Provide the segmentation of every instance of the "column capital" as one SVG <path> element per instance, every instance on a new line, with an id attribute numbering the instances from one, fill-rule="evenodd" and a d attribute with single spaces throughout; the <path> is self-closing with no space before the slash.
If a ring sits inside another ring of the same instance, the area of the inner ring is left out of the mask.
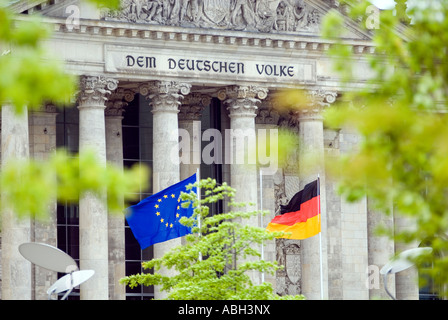
<path id="1" fill-rule="evenodd" d="M 152 81 L 148 83 L 144 84 L 139 87 L 139 92 L 146 97 L 151 100 L 150 104 L 153 113 L 158 112 L 171 112 L 178 113 L 181 102 L 180 100 L 190 93 L 191 84 L 186 83 L 182 83 L 174 81 L 167 81 Z"/>
<path id="2" fill-rule="evenodd" d="M 179 116 L 179 121 L 190 120 L 194 120 L 199 121 L 201 117 L 202 112 L 205 107 L 210 105 L 212 97 L 211 96 L 199 93 L 192 93 L 187 95 L 184 100 L 181 106 Z"/>
<path id="3" fill-rule="evenodd" d="M 279 109 L 275 106 L 276 102 L 276 99 L 271 96 L 266 99 L 266 100 L 262 102 L 258 110 L 257 111 L 257 117 L 255 118 L 256 124 L 271 125 L 273 125 L 278 126 L 280 118 L 281 118 L 279 113 L 277 110 Z"/>
<path id="4" fill-rule="evenodd" d="M 124 109 L 128 104 L 128 103 L 133 101 L 135 96 L 135 92 L 133 90 L 121 88 L 117 88 L 116 90 L 112 92 L 107 100 L 106 105 L 105 116 L 122 116 Z"/>
<path id="5" fill-rule="evenodd" d="M 222 101 L 228 106 L 227 109 L 229 112 L 230 117 L 256 117 L 257 104 L 262 100 L 266 98 L 268 93 L 268 89 L 264 87 L 256 86 L 231 86 L 225 88 L 218 91 L 218 98 Z"/>
<path id="6" fill-rule="evenodd" d="M 31 111 L 34 113 L 42 113 L 53 114 L 57 114 L 58 112 L 58 108 L 55 104 L 51 103 L 44 103 L 46 104 L 42 104 L 37 110 Z"/>
<path id="7" fill-rule="evenodd" d="M 110 95 L 113 90 L 117 89 L 118 85 L 118 80 L 110 78 L 103 76 L 94 76 L 84 75 L 80 77 L 79 85 L 80 83 L 80 89 L 78 93 L 78 103 L 80 107 L 89 106 L 103 106 L 107 100 L 108 95 Z"/>
<path id="8" fill-rule="evenodd" d="M 329 106 L 335 102 L 338 95 L 336 91 L 319 89 L 317 90 L 310 90 L 305 92 L 306 99 L 303 104 L 299 106 L 299 110 L 292 113 L 301 121 L 322 120 L 322 111 Z"/>

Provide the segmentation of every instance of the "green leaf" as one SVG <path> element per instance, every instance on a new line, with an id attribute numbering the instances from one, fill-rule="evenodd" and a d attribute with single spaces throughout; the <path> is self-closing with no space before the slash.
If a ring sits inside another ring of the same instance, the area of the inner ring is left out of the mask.
<path id="1" fill-rule="evenodd" d="M 215 202 L 215 196 L 232 203 L 235 190 L 226 184 L 217 187 L 216 180 L 208 178 L 195 183 L 208 195 L 201 200 L 201 207 L 191 219 L 183 218 L 180 223 L 187 225 L 195 225 L 199 214 L 202 218 L 202 228 L 193 232 L 197 232 L 186 237 L 187 244 L 173 248 L 162 257 L 143 263 L 144 268 L 154 270 L 154 274 L 141 274 L 133 275 L 123 278 L 120 282 L 131 287 L 138 285 L 161 285 L 162 289 L 168 293 L 168 299 L 209 300 L 274 299 L 304 299 L 302 295 L 281 297 L 275 294 L 271 284 L 265 283 L 254 285 L 246 273 L 253 271 L 264 272 L 273 274 L 280 268 L 276 262 L 260 260 L 259 245 L 264 241 L 274 239 L 279 233 L 272 234 L 261 228 L 246 225 L 241 221 L 261 213 L 257 211 L 250 212 L 238 211 L 231 211 L 212 216 L 208 216 L 207 204 Z M 184 200 L 197 201 L 197 195 L 193 192 L 181 194 Z M 175 271 L 172 276 L 164 276 L 161 270 L 165 268 Z"/>

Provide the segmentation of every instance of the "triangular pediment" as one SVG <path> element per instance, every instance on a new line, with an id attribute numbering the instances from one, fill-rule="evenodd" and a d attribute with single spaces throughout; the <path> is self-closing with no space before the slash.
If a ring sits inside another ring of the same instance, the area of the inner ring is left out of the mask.
<path id="1" fill-rule="evenodd" d="M 343 11 L 338 5 L 338 1 L 330 0 L 197 0 L 122 0 L 121 10 L 115 12 L 103 9 L 98 17 L 101 20 L 153 25 L 158 25 L 170 27 L 198 28 L 203 29 L 233 31 L 243 31 L 255 33 L 285 34 L 320 37 L 321 22 L 324 15 L 331 10 Z M 26 14 L 39 13 L 45 16 L 54 17 L 68 17 L 67 6 L 79 5 L 79 0 L 37 0 L 35 1 L 15 1 L 10 6 L 16 12 Z M 342 38 L 371 40 L 371 33 L 358 27 L 356 23 L 346 17 L 346 32 Z"/>
<path id="2" fill-rule="evenodd" d="M 70 14 L 70 10 L 66 9 L 70 6 L 74 5 L 80 7 L 79 0 L 36 0 L 32 1 L 28 0 L 20 0 L 16 1 L 10 1 L 9 7 L 12 11 L 17 13 L 30 15 L 33 14 L 39 14 L 44 16 L 66 18 Z"/>

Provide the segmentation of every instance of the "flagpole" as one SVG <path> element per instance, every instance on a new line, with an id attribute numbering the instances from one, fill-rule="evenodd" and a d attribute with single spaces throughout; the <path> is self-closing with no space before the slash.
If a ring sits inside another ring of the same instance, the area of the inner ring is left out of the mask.
<path id="1" fill-rule="evenodd" d="M 201 195 L 201 190 L 199 186 L 200 176 L 200 168 L 198 167 L 196 171 L 196 181 L 198 185 L 197 190 L 197 196 L 199 212 L 197 219 L 198 219 L 199 237 L 201 237 L 201 207 L 200 203 Z M 199 261 L 202 261 L 202 254 L 203 253 L 199 252 Z"/>
<path id="2" fill-rule="evenodd" d="M 318 174 L 317 180 L 319 196 L 318 207 L 319 218 L 319 222 L 321 227 L 321 229 L 319 233 L 319 246 L 320 266 L 320 282 L 321 288 L 320 286 L 321 297 L 322 301 L 324 299 L 323 288 L 323 268 L 322 249 L 322 230 L 321 219 L 322 215 L 320 202 L 321 198 L 320 185 L 320 175 Z"/>
<path id="3" fill-rule="evenodd" d="M 259 171 L 260 187 L 260 217 L 259 219 L 260 223 L 260 227 L 263 228 L 263 211 L 262 213 L 263 207 L 262 203 L 263 201 L 263 197 L 262 188 L 263 190 L 262 181 L 262 170 L 260 167 Z M 264 260 L 264 245 L 262 240 L 261 245 L 261 260 Z M 265 277 L 264 270 L 261 275 L 261 281 L 262 283 L 265 281 Z"/>

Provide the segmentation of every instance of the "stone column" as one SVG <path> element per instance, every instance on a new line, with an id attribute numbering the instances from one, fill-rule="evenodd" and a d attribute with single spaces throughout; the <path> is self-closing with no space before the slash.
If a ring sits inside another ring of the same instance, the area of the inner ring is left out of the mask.
<path id="1" fill-rule="evenodd" d="M 328 93 L 317 91 L 312 91 L 308 93 L 309 97 L 309 101 L 304 102 L 304 104 L 297 113 L 299 124 L 299 135 L 300 139 L 299 148 L 299 177 L 300 189 L 304 188 L 306 184 L 320 177 L 321 229 L 321 233 L 315 236 L 301 241 L 302 291 L 306 298 L 312 300 L 328 298 L 328 273 L 326 237 L 327 237 L 326 218 L 326 203 L 324 159 L 324 131 L 323 126 L 322 109 L 330 103 L 335 101 L 336 95 L 332 93 Z"/>
<path id="2" fill-rule="evenodd" d="M 108 288 L 108 218 L 106 200 L 106 189 L 103 196 L 98 196 L 91 193 L 85 193 L 81 195 L 79 204 L 80 270 L 95 270 L 95 275 L 81 286 L 81 300 L 105 300 L 109 299 Z M 116 89 L 118 84 L 116 80 L 99 76 L 82 76 L 80 80 L 80 91 L 78 95 L 79 123 L 79 145 L 80 153 L 91 149 L 96 153 L 97 159 L 101 164 L 106 165 L 105 117 L 104 113 L 106 100 L 111 91 Z"/>
<path id="3" fill-rule="evenodd" d="M 279 129 L 289 134 L 296 142 L 294 145 L 288 146 L 288 157 L 282 160 L 282 167 L 279 173 L 274 177 L 275 185 L 275 213 L 277 216 L 280 212 L 280 206 L 288 204 L 294 195 L 300 191 L 300 187 L 298 173 L 298 157 L 299 144 L 296 139 L 299 133 L 297 117 L 288 115 L 281 115 L 279 122 Z M 276 271 L 276 292 L 281 295 L 296 295 L 302 293 L 301 252 L 301 241 L 293 239 L 284 239 L 280 238 L 275 240 L 276 246 L 276 255 L 277 261 L 284 269 Z"/>
<path id="4" fill-rule="evenodd" d="M 235 201 L 240 201 L 257 203 L 258 196 L 257 189 L 256 148 L 255 150 L 256 142 L 255 117 L 256 117 L 257 105 L 261 100 L 266 98 L 268 90 L 265 88 L 250 86 L 233 86 L 225 89 L 218 93 L 218 98 L 226 103 L 230 119 L 230 136 L 230 140 L 226 148 L 226 163 L 231 163 L 231 186 L 237 190 L 235 197 Z M 257 208 L 256 204 L 252 209 Z"/>
<path id="5" fill-rule="evenodd" d="M 150 106 L 152 107 L 153 119 L 153 193 L 157 192 L 179 182 L 178 136 L 178 119 L 179 107 L 184 96 L 189 94 L 191 85 L 172 81 L 154 81 L 140 87 L 140 93 L 146 96 L 150 101 Z"/>
<path id="6" fill-rule="evenodd" d="M 395 248 L 394 245 L 394 241 L 385 236 L 378 236 L 376 233 L 378 226 L 385 226 L 388 228 L 393 228 L 394 224 L 394 220 L 392 216 L 386 215 L 382 212 L 375 211 L 372 199 L 367 198 L 368 236 L 368 277 L 367 284 L 369 288 L 369 299 L 389 299 L 389 297 L 385 290 L 382 276 L 379 272 L 382 267 L 387 264 L 394 255 Z M 395 279 L 394 275 L 388 275 L 388 289 L 395 297 Z"/>
<path id="7" fill-rule="evenodd" d="M 210 105 L 211 97 L 202 94 L 192 93 L 186 96 L 182 104 L 178 118 L 179 124 L 179 130 L 184 129 L 184 135 L 180 130 L 179 133 L 181 139 L 187 139 L 187 141 L 180 141 L 185 146 L 189 141 L 189 154 L 183 154 L 181 159 L 185 159 L 187 163 L 180 162 L 180 180 L 185 179 L 196 173 L 202 161 L 201 154 L 201 118 L 203 107 Z M 182 152 L 186 152 L 186 150 L 182 150 Z"/>
<path id="8" fill-rule="evenodd" d="M 260 223 L 259 224 L 261 228 L 265 228 L 270 221 L 274 218 L 276 210 L 276 201 L 275 182 L 282 174 L 282 170 L 278 168 L 278 150 L 275 150 L 276 144 L 272 137 L 278 133 L 278 124 L 280 116 L 275 107 L 275 97 L 270 93 L 268 98 L 262 102 L 259 108 L 255 120 L 256 124 L 258 147 L 260 151 L 263 147 L 270 147 L 270 153 L 260 154 L 258 155 L 268 158 L 259 160 L 259 170 L 262 170 L 261 185 L 259 185 L 259 193 L 262 197 L 259 201 L 262 211 L 269 211 L 270 214 L 263 216 L 259 216 Z M 276 239 L 269 241 L 264 241 L 263 246 L 264 260 L 269 261 L 276 261 Z M 275 289 L 277 284 L 276 274 L 265 273 L 264 280 L 273 284 Z M 266 136 L 261 136 L 264 130 Z M 260 174 L 259 177 L 259 184 L 260 182 Z"/>
<path id="9" fill-rule="evenodd" d="M 122 118 L 123 108 L 134 99 L 134 91 L 119 88 L 113 92 L 106 103 L 105 118 L 106 142 L 106 151 L 107 165 L 116 167 L 123 170 L 123 161 Z M 111 300 L 125 300 L 126 296 L 126 287 L 118 282 L 125 276 L 125 215 L 109 213 L 108 218 L 109 281 L 109 295 Z"/>
<path id="10" fill-rule="evenodd" d="M 230 142 L 226 147 L 226 163 L 230 163 L 231 187 L 236 188 L 235 201 L 247 203 L 246 207 L 239 210 L 256 211 L 258 207 L 258 178 L 257 169 L 255 117 L 256 117 L 257 105 L 263 99 L 267 97 L 268 89 L 254 86 L 232 86 L 218 92 L 218 98 L 226 103 L 230 119 L 230 137 L 226 135 L 226 142 Z M 259 226 L 259 219 L 256 215 L 244 221 L 247 225 Z M 261 280 L 259 272 L 252 272 L 250 276 L 254 284 L 259 284 Z"/>
<path id="11" fill-rule="evenodd" d="M 153 81 L 140 87 L 140 93 L 148 97 L 152 108 L 153 120 L 153 193 L 160 191 L 180 181 L 180 171 L 178 149 L 178 118 L 179 108 L 181 101 L 190 91 L 191 85 L 172 81 Z M 170 249 L 181 244 L 181 238 L 174 239 L 154 245 L 154 258 L 159 258 Z M 155 287 L 155 299 L 163 299 L 166 293 L 162 293 L 158 287 Z"/>
<path id="12" fill-rule="evenodd" d="M 39 111 L 32 112 L 29 117 L 30 151 L 30 156 L 36 160 L 47 160 L 50 155 L 56 150 L 56 123 L 57 109 L 54 105 L 48 104 Z M 45 243 L 57 247 L 57 201 L 55 197 L 48 207 L 48 219 L 43 222 L 38 220 L 34 221 L 34 242 Z M 48 298 L 47 289 L 58 279 L 57 272 L 53 272 L 38 266 L 34 266 L 34 276 L 35 300 L 45 300 Z"/>
<path id="13" fill-rule="evenodd" d="M 418 270 L 414 265 L 413 267 L 399 272 L 394 275 L 388 275 L 388 287 L 390 292 L 393 293 L 394 277 L 395 279 L 395 298 L 398 300 L 419 300 Z M 394 225 L 394 229 L 396 233 L 400 233 L 407 229 L 415 230 L 415 222 L 408 218 L 402 215 L 395 214 L 393 215 Z M 416 248 L 421 244 L 416 241 L 407 244 L 399 243 L 395 243 L 395 255 L 409 249 Z M 392 259 L 391 255 L 388 260 Z M 388 300 L 389 296 L 387 296 Z"/>
<path id="14" fill-rule="evenodd" d="M 24 258 L 18 251 L 18 246 L 23 243 L 31 241 L 31 219 L 28 217 L 18 218 L 14 210 L 2 204 L 1 226 L 2 238 L 1 249 L 2 277 L 2 291 L 1 298 L 4 300 L 32 300 L 32 290 L 31 263 Z M 9 105 L 3 105 L 1 112 L 2 119 L 1 128 L 1 147 L 2 167 L 11 161 L 29 159 L 29 143 L 28 112 L 26 107 L 22 114 L 16 114 L 14 108 Z"/>

